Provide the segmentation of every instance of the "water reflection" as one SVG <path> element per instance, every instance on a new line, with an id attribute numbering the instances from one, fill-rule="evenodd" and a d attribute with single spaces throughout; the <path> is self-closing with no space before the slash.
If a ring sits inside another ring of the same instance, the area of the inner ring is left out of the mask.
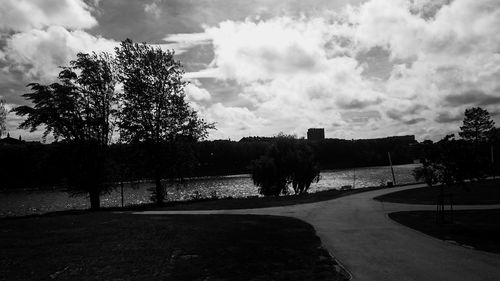
<path id="1" fill-rule="evenodd" d="M 66 192 L 58 191 L 17 191 L 0 193 L 0 216 L 6 216 L 36 214 L 54 211 L 72 209 L 83 209 L 89 207 L 88 199 L 84 197 L 70 197 Z M 169 201 L 188 200 L 196 198 L 225 197 L 239 197 L 258 196 L 258 189 L 253 184 L 249 175 L 233 176 L 190 180 L 183 184 L 170 185 L 167 189 L 167 197 Z M 310 192 L 314 192 L 331 189 L 337 189 L 345 185 L 352 185 L 358 188 L 376 186 L 393 180 L 389 167 L 368 167 L 363 168 L 329 171 L 322 171 L 320 181 L 311 186 Z M 150 189 L 154 187 L 153 183 L 145 183 L 133 184 L 129 183 L 124 185 L 124 204 L 128 205 L 146 203 L 150 202 Z M 395 176 L 398 184 L 415 182 L 411 172 L 417 164 L 394 166 Z M 102 197 L 102 207 L 121 206 L 121 193 L 119 188 Z"/>

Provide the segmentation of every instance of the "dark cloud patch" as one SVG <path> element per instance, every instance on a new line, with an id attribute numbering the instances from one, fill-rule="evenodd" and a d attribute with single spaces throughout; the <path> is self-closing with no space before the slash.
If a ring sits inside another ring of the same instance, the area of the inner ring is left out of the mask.
<path id="1" fill-rule="evenodd" d="M 183 53 L 176 55 L 176 57 L 180 60 L 183 65 L 186 72 L 194 72 L 202 70 L 207 68 L 208 64 L 212 61 L 214 57 L 214 53 L 213 48 L 211 45 L 204 44 L 200 44 L 192 47 L 187 50 Z"/>
<path id="2" fill-rule="evenodd" d="M 386 111 L 386 115 L 390 118 L 397 121 L 401 121 L 403 116 L 403 112 L 396 110 Z"/>
<path id="3" fill-rule="evenodd" d="M 454 0 L 435 0 L 427 2 L 426 2 L 421 5 L 415 5 L 409 9 L 414 14 L 418 14 L 423 18 L 427 20 L 433 19 L 435 16 L 443 6 L 448 5 Z"/>
<path id="4" fill-rule="evenodd" d="M 419 123 L 424 121 L 427 119 L 420 117 L 410 118 L 410 116 L 413 116 L 418 114 L 425 110 L 429 109 L 429 107 L 425 105 L 419 104 L 415 104 L 405 110 L 401 110 L 393 109 L 386 112 L 386 115 L 391 119 L 396 120 L 394 121 L 399 121 L 407 125 L 411 125 Z"/>
<path id="5" fill-rule="evenodd" d="M 402 122 L 407 125 L 412 125 L 422 122 L 426 120 L 425 118 L 415 118 L 408 120 Z"/>
<path id="6" fill-rule="evenodd" d="M 246 107 L 250 109 L 255 109 L 255 105 L 250 101 L 246 99 L 242 99 L 242 95 L 237 94 L 242 93 L 243 87 L 237 83 L 233 81 L 225 81 L 219 80 L 212 78 L 200 78 L 196 80 L 198 80 L 200 84 L 199 87 L 206 89 L 210 93 L 211 97 L 210 101 L 205 101 L 206 105 L 218 103 L 224 104 L 225 106 L 238 107 Z"/>
<path id="7" fill-rule="evenodd" d="M 361 52 L 355 57 L 359 62 L 364 65 L 362 74 L 368 77 L 372 77 L 384 80 L 387 80 L 390 76 L 394 64 L 390 60 L 390 52 L 382 47 L 377 47 L 372 48 L 366 52 Z"/>
<path id="8" fill-rule="evenodd" d="M 364 100 L 356 99 L 346 100 L 340 99 L 336 101 L 336 103 L 340 108 L 345 109 L 363 109 L 371 105 L 375 105 L 380 104 L 383 100 L 380 98 L 378 98 L 374 100 Z"/>
<path id="9" fill-rule="evenodd" d="M 381 114 L 377 111 L 372 110 L 370 111 L 352 111 L 342 112 L 341 114 L 341 118 L 345 121 L 351 123 L 366 123 L 370 120 L 380 120 L 381 118 Z"/>
<path id="10" fill-rule="evenodd" d="M 457 106 L 473 104 L 475 105 L 482 106 L 500 104 L 500 97 L 495 96 L 487 94 L 480 90 L 472 89 L 459 94 L 445 96 L 444 100 L 447 105 L 453 106 Z"/>
<path id="11" fill-rule="evenodd" d="M 436 122 L 441 123 L 450 123 L 459 121 L 463 119 L 463 117 L 461 114 L 457 115 L 453 115 L 448 112 L 440 112 L 435 119 Z"/>
<path id="12" fill-rule="evenodd" d="M 28 81 L 24 79 L 22 73 L 15 71 L 9 72 L 11 73 L 0 72 L 0 94 L 7 103 L 19 105 L 26 104 L 26 100 L 21 96 L 26 93 L 30 90 L 25 86 L 29 83 L 34 81 Z"/>
<path id="13" fill-rule="evenodd" d="M 424 110 L 429 109 L 429 107 L 425 105 L 420 104 L 416 104 L 412 106 L 407 110 L 408 115 L 409 114 L 417 114 Z"/>

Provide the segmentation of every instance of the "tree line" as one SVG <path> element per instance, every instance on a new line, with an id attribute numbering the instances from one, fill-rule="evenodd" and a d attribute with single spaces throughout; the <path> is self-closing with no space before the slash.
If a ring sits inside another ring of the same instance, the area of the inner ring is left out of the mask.
<path id="1" fill-rule="evenodd" d="M 230 175 L 235 174 L 246 174 L 252 172 L 252 161 L 258 159 L 269 151 L 277 138 L 244 138 L 240 141 L 220 140 L 205 140 L 194 142 L 178 141 L 174 143 L 164 143 L 157 157 L 161 156 L 163 168 L 159 171 L 161 178 L 176 180 L 189 177 Z M 68 169 L 72 166 L 73 157 L 67 157 L 78 152 L 70 152 L 74 145 L 65 141 L 59 141 L 48 144 L 28 143 L 20 145 L 10 145 L 0 146 L 0 154 L 3 159 L 0 163 L 0 170 L 3 174 L 1 188 L 19 188 L 61 186 L 66 186 L 72 176 Z M 417 144 L 413 136 L 404 136 L 377 139 L 357 140 L 327 139 L 319 141 L 311 141 L 303 139 L 293 139 L 300 145 L 307 145 L 320 169 L 332 169 L 356 167 L 388 165 L 387 152 L 391 153 L 394 164 L 404 164 L 411 163 L 417 158 L 420 144 Z M 122 181 L 129 181 L 149 179 L 154 178 L 151 156 L 148 151 L 148 145 L 142 142 L 133 143 L 111 143 L 106 149 L 106 154 L 104 158 L 103 170 L 104 182 L 115 183 Z"/>

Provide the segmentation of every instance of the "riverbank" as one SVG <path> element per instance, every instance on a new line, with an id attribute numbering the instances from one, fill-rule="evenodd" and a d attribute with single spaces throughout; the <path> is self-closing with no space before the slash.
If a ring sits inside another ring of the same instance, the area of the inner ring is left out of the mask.
<path id="1" fill-rule="evenodd" d="M 321 242 L 311 225 L 297 219 L 283 217 L 240 215 L 205 215 L 143 216 L 106 212 L 73 214 L 56 214 L 25 218 L 0 219 L 0 247 L 2 251 L 0 258 L 1 271 L 0 280 L 32 280 L 36 279 L 79 280 L 256 280 L 343 280 L 343 276 L 335 271 L 336 263 L 321 246 Z"/>
<path id="2" fill-rule="evenodd" d="M 93 211 L 89 209 L 71 210 L 57 211 L 40 214 L 34 214 L 23 216 L 3 216 L 4 219 L 20 217 L 35 217 L 58 214 L 83 214 L 95 212 L 126 212 L 131 211 L 135 212 L 155 210 L 224 210 L 247 209 L 253 209 L 297 205 L 325 201 L 359 193 L 382 189 L 388 187 L 371 187 L 369 188 L 363 188 L 347 190 L 340 190 L 334 189 L 313 193 L 309 193 L 297 195 L 289 195 L 273 197 L 263 197 L 229 198 L 217 198 L 195 199 L 187 201 L 167 201 L 161 207 L 154 203 L 148 203 L 133 205 L 122 207 L 103 207 L 97 211 Z"/>
<path id="3" fill-rule="evenodd" d="M 11 216 L 19 216 L 75 209 L 86 209 L 90 207 L 88 198 L 84 196 L 71 197 L 69 193 L 60 190 L 36 191 L 0 192 L 0 217 Z M 188 201 L 204 199 L 243 198 L 259 196 L 258 189 L 253 183 L 251 177 L 239 175 L 235 177 L 210 178 L 186 181 L 182 184 L 173 185 L 169 184 L 166 188 L 168 201 Z M 351 185 L 357 188 L 385 185 L 391 176 L 390 167 L 366 167 L 357 169 L 355 173 L 351 170 L 323 171 L 319 182 L 311 184 L 310 193 L 320 192 L 340 188 L 346 185 Z M 124 184 L 123 193 L 119 187 L 108 194 L 101 195 L 101 207 L 118 207 L 122 205 L 129 206 L 151 203 L 151 192 L 154 188 L 154 183 L 146 182 Z M 416 165 L 410 165 L 394 166 L 395 174 L 398 183 L 414 183 L 411 172 Z"/>

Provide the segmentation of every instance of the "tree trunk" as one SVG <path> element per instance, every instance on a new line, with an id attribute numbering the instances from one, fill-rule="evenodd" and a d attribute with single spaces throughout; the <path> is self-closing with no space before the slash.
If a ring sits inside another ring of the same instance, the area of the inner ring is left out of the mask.
<path id="1" fill-rule="evenodd" d="M 161 181 L 160 167 L 156 167 L 155 175 L 156 197 L 156 202 L 158 205 L 162 205 L 164 200 L 164 192 L 163 187 Z"/>
<path id="2" fill-rule="evenodd" d="M 99 190 L 92 190 L 94 191 L 90 191 L 89 194 L 90 200 L 91 210 L 99 210 L 100 208 L 100 194 Z"/>

